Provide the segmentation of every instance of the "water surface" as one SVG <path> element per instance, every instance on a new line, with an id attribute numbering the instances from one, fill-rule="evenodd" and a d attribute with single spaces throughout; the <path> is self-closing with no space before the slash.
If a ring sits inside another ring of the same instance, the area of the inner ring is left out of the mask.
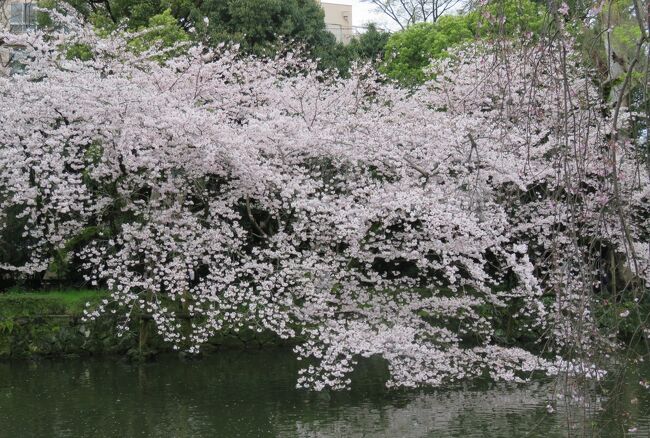
<path id="1" fill-rule="evenodd" d="M 556 412 L 547 412 L 552 381 L 540 381 L 525 385 L 511 385 L 480 382 L 437 391 L 387 391 L 384 387 L 385 370 L 380 361 L 366 362 L 354 376 L 351 391 L 314 393 L 294 389 L 298 364 L 289 350 L 229 351 L 215 353 L 199 361 L 184 362 L 174 357 L 166 357 L 144 365 L 129 364 L 110 359 L 0 363 L 0 437 L 319 437 L 558 437 L 581 434 L 604 436 L 650 436 L 650 392 L 631 381 L 617 389 L 616 395 L 605 396 L 596 387 L 578 406 L 568 407 L 561 401 L 552 402 Z"/>

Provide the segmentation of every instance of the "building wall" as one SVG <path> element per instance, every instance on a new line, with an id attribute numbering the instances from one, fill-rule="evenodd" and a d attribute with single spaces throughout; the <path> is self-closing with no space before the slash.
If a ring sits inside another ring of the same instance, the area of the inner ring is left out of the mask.
<path id="1" fill-rule="evenodd" d="M 334 34 L 338 41 L 345 44 L 349 43 L 353 35 L 352 18 L 352 5 L 330 3 L 321 1 L 321 5 L 325 13 L 325 22 L 328 30 Z"/>
<path id="2" fill-rule="evenodd" d="M 0 32 L 5 32 L 9 29 L 10 6 L 10 0 L 0 0 Z M 9 73 L 8 65 L 10 61 L 11 57 L 11 49 L 8 48 L 0 44 L 0 77 L 5 76 Z"/>
<path id="3" fill-rule="evenodd" d="M 37 0 L 0 0 L 0 30 L 5 31 L 9 30 L 10 19 L 11 15 L 11 5 L 19 3 L 22 4 L 30 4 L 37 5 Z"/>
<path id="4" fill-rule="evenodd" d="M 13 3 L 13 0 L 0 0 L 0 31 L 6 31 L 8 28 L 9 19 L 10 15 L 10 2 Z"/>
<path id="5" fill-rule="evenodd" d="M 10 29 L 11 5 L 17 3 L 27 4 L 28 3 L 37 4 L 36 0 L 0 0 L 0 31 L 5 32 L 9 31 Z M 10 65 L 12 58 L 12 54 L 15 53 L 16 47 L 12 47 L 0 45 L 0 77 L 10 73 Z"/>

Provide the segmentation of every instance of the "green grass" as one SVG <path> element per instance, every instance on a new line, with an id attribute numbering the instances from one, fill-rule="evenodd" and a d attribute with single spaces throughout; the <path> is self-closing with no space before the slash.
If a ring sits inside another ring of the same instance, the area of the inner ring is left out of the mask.
<path id="1" fill-rule="evenodd" d="M 59 291 L 35 292 L 10 291 L 5 293 L 0 293 L 0 316 L 9 317 L 32 316 L 59 315 L 80 315 L 83 311 L 87 302 L 94 304 L 107 297 L 108 293 L 105 291 L 89 290 L 61 290 Z"/>

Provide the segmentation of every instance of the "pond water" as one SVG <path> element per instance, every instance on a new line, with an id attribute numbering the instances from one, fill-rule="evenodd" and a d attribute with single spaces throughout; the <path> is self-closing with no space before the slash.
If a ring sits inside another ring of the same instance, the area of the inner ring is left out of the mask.
<path id="1" fill-rule="evenodd" d="M 0 437 L 343 437 L 558 437 L 570 435 L 585 436 L 650 436 L 650 391 L 639 386 L 637 372 L 608 397 L 595 389 L 578 406 L 568 407 L 561 401 L 554 401 L 555 413 L 546 412 L 552 381 L 540 381 L 525 385 L 515 385 L 480 382 L 434 391 L 387 391 L 382 385 L 386 372 L 380 361 L 364 363 L 353 377 L 353 389 L 342 392 L 311 393 L 294 388 L 298 364 L 290 351 L 227 351 L 215 353 L 201 360 L 186 362 L 174 357 L 165 357 L 148 364 L 130 364 L 108 359 L 0 363 Z"/>

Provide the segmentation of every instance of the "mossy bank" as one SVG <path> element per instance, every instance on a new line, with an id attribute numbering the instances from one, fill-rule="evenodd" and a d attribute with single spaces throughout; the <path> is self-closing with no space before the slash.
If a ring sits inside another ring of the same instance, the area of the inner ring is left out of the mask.
<path id="1" fill-rule="evenodd" d="M 97 304 L 107 296 L 107 292 L 86 290 L 35 292 L 18 292 L 0 293 L 0 360 L 106 355 L 126 357 L 135 360 L 147 359 L 159 353 L 170 351 L 170 346 L 164 343 L 154 330 L 153 325 L 144 320 L 136 322 L 131 330 L 121 336 L 117 333 L 117 317 L 109 314 L 103 316 L 94 322 L 83 322 L 82 317 L 86 303 Z M 265 333 L 260 334 L 247 330 L 243 330 L 237 333 L 221 333 L 211 339 L 204 349 L 205 353 L 222 348 L 256 348 L 281 346 L 286 344 L 273 335 Z"/>

